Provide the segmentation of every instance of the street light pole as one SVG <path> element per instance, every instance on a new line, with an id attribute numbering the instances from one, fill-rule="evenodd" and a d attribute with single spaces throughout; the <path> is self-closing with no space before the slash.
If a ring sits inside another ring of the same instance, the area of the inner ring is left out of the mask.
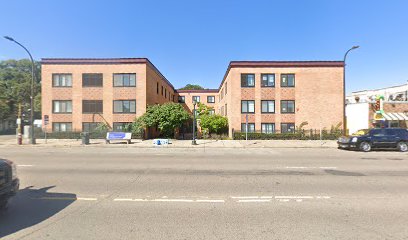
<path id="1" fill-rule="evenodd" d="M 197 145 L 196 140 L 195 134 L 196 122 L 196 108 L 195 108 L 197 103 L 195 102 L 197 101 L 193 100 L 193 130 L 192 145 Z"/>
<path id="2" fill-rule="evenodd" d="M 15 43 L 23 48 L 28 54 L 31 60 L 32 70 L 31 68 L 32 76 L 31 85 L 30 104 L 30 124 L 31 122 L 30 133 L 31 137 L 30 140 L 30 144 L 36 144 L 36 143 L 34 135 L 34 93 L 34 61 L 31 54 L 25 46 L 15 40 L 11 37 L 7 36 L 4 36 L 4 38 Z"/>
<path id="3" fill-rule="evenodd" d="M 354 46 L 351 48 L 345 53 L 343 61 L 344 66 L 343 67 L 343 133 L 345 136 L 347 131 L 346 116 L 346 76 L 345 78 L 346 72 L 346 61 L 348 53 L 353 50 L 359 48 L 359 46 Z"/>

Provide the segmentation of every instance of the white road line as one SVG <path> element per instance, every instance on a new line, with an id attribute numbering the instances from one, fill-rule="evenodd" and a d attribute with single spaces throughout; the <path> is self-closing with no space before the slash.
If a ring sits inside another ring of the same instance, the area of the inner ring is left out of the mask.
<path id="1" fill-rule="evenodd" d="M 194 200 L 188 199 L 154 199 L 150 201 L 157 202 L 194 202 Z"/>
<path id="2" fill-rule="evenodd" d="M 196 201 L 196 202 L 209 203 L 225 203 L 225 200 L 207 200 L 199 199 L 197 200 Z"/>
<path id="3" fill-rule="evenodd" d="M 275 199 L 312 199 L 315 197 L 311 196 L 275 196 Z"/>
<path id="4" fill-rule="evenodd" d="M 117 198 L 112 201 L 132 201 L 132 199 L 126 198 Z"/>
<path id="5" fill-rule="evenodd" d="M 288 202 L 292 200 L 297 202 L 301 202 L 306 199 L 330 199 L 330 196 L 230 196 L 234 202 L 241 203 L 261 203 L 270 202 L 274 199 L 281 202 Z M 223 199 L 210 199 L 205 197 L 197 199 L 179 198 L 167 198 L 165 195 L 164 197 L 155 199 L 151 199 L 145 198 L 143 199 L 139 198 L 135 199 L 129 198 L 116 198 L 112 201 L 123 202 L 173 202 L 196 203 L 224 203 L 227 201 Z M 76 198 L 79 200 L 96 201 L 96 198 Z"/>
<path id="6" fill-rule="evenodd" d="M 231 196 L 232 199 L 252 199 L 259 198 L 259 196 Z"/>
<path id="7" fill-rule="evenodd" d="M 35 165 L 17 165 L 17 167 L 33 167 Z"/>
<path id="8" fill-rule="evenodd" d="M 236 201 L 239 203 L 243 203 L 258 202 L 269 202 L 272 200 L 270 199 L 245 199 L 245 200 L 244 199 Z"/>
<path id="9" fill-rule="evenodd" d="M 286 169 L 337 169 L 337 167 L 329 167 L 331 166 L 327 167 L 313 167 L 297 166 L 287 166 Z"/>
<path id="10" fill-rule="evenodd" d="M 90 201 L 97 201 L 97 198 L 89 198 L 77 197 L 77 200 Z"/>
<path id="11" fill-rule="evenodd" d="M 125 201 L 140 202 L 146 202 L 150 200 L 145 199 L 138 199 L 122 198 L 117 198 L 112 201 Z"/>
<path id="12" fill-rule="evenodd" d="M 328 196 L 316 196 L 317 199 L 329 199 L 332 197 Z"/>

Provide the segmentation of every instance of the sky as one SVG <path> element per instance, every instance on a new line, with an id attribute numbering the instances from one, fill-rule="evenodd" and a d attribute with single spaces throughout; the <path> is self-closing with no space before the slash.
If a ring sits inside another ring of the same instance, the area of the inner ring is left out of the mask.
<path id="1" fill-rule="evenodd" d="M 299 0 L 249 0 L 245 1 L 235 0 L 186 0 L 158 1 L 118 0 L 114 1 L 70 0 L 16 0 L 10 1 L 0 0 L 0 36 L 11 36 L 26 46 L 37 61 L 43 58 L 104 58 L 127 57 L 147 57 L 175 87 L 179 88 L 189 83 L 202 85 L 207 88 L 218 88 L 230 61 L 245 60 L 342 60 L 345 52 L 354 45 L 360 45 L 359 49 L 353 51 L 347 56 L 346 92 L 405 84 L 408 80 L 408 1 L 404 0 L 399 1 Z M 27 58 L 26 53 L 14 43 L 0 38 L 0 60 Z"/>

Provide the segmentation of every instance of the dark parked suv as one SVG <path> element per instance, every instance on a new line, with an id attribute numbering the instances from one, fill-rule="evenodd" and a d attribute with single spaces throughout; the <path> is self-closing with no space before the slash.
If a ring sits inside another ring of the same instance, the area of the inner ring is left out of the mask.
<path id="1" fill-rule="evenodd" d="M 338 144 L 339 148 L 348 149 L 357 149 L 362 151 L 367 152 L 375 148 L 393 148 L 403 152 L 408 152 L 408 130 L 401 128 L 378 128 L 376 129 L 372 129 L 365 135 L 360 136 L 340 137 L 338 140 Z"/>
<path id="2" fill-rule="evenodd" d="M 16 167 L 14 163 L 8 160 L 2 159 L 0 159 L 0 210 L 4 208 L 5 208 L 6 205 L 9 198 L 15 195 L 19 188 L 19 180 L 17 177 Z"/>

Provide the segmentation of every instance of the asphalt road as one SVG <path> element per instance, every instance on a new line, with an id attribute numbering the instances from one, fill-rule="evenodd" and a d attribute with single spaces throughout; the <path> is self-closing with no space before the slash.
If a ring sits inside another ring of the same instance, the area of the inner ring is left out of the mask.
<path id="1" fill-rule="evenodd" d="M 149 149 L 125 148 L 13 148 L 0 148 L 0 156 L 17 162 L 22 189 L 11 202 L 7 210 L 0 214 L 0 239 L 10 239 L 408 239 L 408 153 L 381 151 L 365 153 L 328 149 L 209 149 Z"/>

